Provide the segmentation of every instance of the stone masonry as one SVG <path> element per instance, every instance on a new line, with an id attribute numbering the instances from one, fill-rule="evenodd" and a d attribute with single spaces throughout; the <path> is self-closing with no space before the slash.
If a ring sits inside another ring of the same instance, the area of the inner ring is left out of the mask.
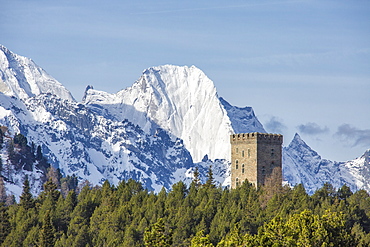
<path id="1" fill-rule="evenodd" d="M 255 133 L 234 134 L 230 136 L 231 148 L 231 188 L 235 188 L 243 183 L 246 179 L 257 187 L 265 184 L 266 179 L 270 177 L 274 170 L 274 176 L 278 176 L 277 181 L 282 182 L 282 150 L 283 136 L 279 134 L 270 134 L 254 132 Z"/>

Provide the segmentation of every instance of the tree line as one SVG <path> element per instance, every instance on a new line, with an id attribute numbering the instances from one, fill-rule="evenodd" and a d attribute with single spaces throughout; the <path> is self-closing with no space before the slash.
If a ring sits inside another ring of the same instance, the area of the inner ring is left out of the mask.
<path id="1" fill-rule="evenodd" d="M 325 184 L 312 195 L 307 194 L 302 184 L 292 187 L 277 185 L 276 181 L 268 180 L 264 186 L 258 188 L 246 181 L 235 189 L 223 188 L 215 185 L 211 166 L 208 171 L 206 183 L 202 184 L 199 178 L 199 171 L 195 168 L 193 182 L 188 186 L 181 181 L 173 185 L 169 192 L 164 188 L 158 193 L 146 190 L 141 183 L 133 180 L 122 181 L 116 186 L 112 185 L 106 180 L 102 186 L 92 186 L 88 181 L 78 184 L 76 176 L 62 177 L 58 169 L 51 167 L 43 156 L 40 147 L 33 144 L 28 145 L 27 139 L 22 134 L 16 134 L 13 139 L 7 141 L 7 150 L 10 162 L 2 166 L 0 158 L 0 246 L 167 246 L 217 246 L 221 247 L 232 246 L 370 246 L 370 195 L 364 190 L 353 192 L 345 185 L 338 189 L 329 184 Z M 8 168 L 33 170 L 35 166 L 40 170 L 45 172 L 43 190 L 39 195 L 32 195 L 28 178 L 24 179 L 23 190 L 18 202 L 11 196 L 6 194 L 4 180 L 12 182 Z M 4 148 L 5 130 L 0 128 L 0 147 Z M 27 163 L 30 158 L 33 163 Z"/>
<path id="2" fill-rule="evenodd" d="M 163 189 L 157 194 L 143 188 L 142 184 L 134 180 L 122 181 L 116 186 L 112 185 L 106 180 L 102 186 L 92 186 L 86 181 L 75 188 L 62 192 L 60 185 L 60 178 L 52 176 L 55 172 L 49 172 L 49 179 L 44 185 L 44 189 L 36 198 L 30 193 L 29 182 L 25 179 L 19 202 L 8 206 L 2 202 L 0 208 L 0 243 L 4 246 L 215 246 L 370 246 L 370 197 L 366 191 L 360 190 L 354 193 L 345 185 L 337 190 L 327 183 L 312 195 L 308 195 L 302 185 L 298 185 L 293 188 L 282 186 L 271 188 L 270 184 L 257 188 L 246 181 L 236 189 L 221 188 L 214 185 L 211 168 L 206 183 L 201 184 L 196 171 L 194 181 L 188 186 L 181 182 L 174 184 L 169 192 Z"/>

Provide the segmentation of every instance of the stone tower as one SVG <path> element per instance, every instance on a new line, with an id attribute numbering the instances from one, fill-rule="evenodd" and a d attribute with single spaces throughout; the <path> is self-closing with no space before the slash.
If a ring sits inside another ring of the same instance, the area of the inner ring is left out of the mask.
<path id="1" fill-rule="evenodd" d="M 271 176 L 274 170 L 274 174 L 276 181 L 282 182 L 282 150 L 283 136 L 279 134 L 269 134 L 254 132 L 255 133 L 234 134 L 230 136 L 231 148 L 231 188 L 235 188 L 247 179 L 256 186 L 264 185 L 267 178 Z"/>

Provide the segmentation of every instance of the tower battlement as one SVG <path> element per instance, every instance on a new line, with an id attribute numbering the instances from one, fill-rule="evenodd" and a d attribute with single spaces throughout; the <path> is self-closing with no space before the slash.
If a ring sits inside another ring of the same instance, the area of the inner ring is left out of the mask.
<path id="1" fill-rule="evenodd" d="M 234 142 L 250 140 L 254 140 L 270 142 L 274 142 L 282 144 L 283 142 L 283 136 L 280 134 L 271 134 L 255 132 L 251 132 L 253 133 L 246 133 L 234 134 L 230 136 L 230 141 L 232 145 Z"/>

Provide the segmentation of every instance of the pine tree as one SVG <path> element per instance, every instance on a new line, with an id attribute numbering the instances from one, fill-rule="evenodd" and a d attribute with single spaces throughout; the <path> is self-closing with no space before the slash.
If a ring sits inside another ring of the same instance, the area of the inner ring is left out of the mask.
<path id="1" fill-rule="evenodd" d="M 65 233 L 67 233 L 68 226 L 71 219 L 71 215 L 74 209 L 77 204 L 77 196 L 73 189 L 72 190 L 68 192 L 68 194 L 64 200 L 63 201 L 63 197 L 59 197 L 59 198 L 56 209 L 56 224 L 57 230 L 62 231 Z"/>
<path id="2" fill-rule="evenodd" d="M 23 184 L 23 191 L 20 197 L 20 201 L 19 205 L 23 207 L 23 208 L 27 210 L 28 209 L 33 208 L 35 204 L 34 201 L 33 197 L 30 191 L 30 187 L 28 177 L 27 175 L 26 177 Z"/>
<path id="3" fill-rule="evenodd" d="M 69 191 L 67 196 L 65 200 L 66 210 L 68 210 L 68 212 L 72 212 L 75 207 L 77 204 L 77 196 L 74 190 L 70 190 L 72 191 Z"/>
<path id="4" fill-rule="evenodd" d="M 23 241 L 22 246 L 41 246 L 39 245 L 40 235 L 40 227 L 38 225 L 34 225 L 27 233 L 27 235 Z"/>
<path id="5" fill-rule="evenodd" d="M 89 246 L 93 246 L 94 245 L 90 244 L 91 241 L 90 236 L 87 225 L 83 225 L 77 230 L 77 234 L 71 238 L 72 242 L 72 246 L 81 247 Z"/>
<path id="6" fill-rule="evenodd" d="M 213 172 L 212 170 L 212 166 L 211 164 L 208 170 L 207 177 L 207 179 L 205 185 L 206 187 L 211 188 L 215 187 L 214 182 Z"/>
<path id="7" fill-rule="evenodd" d="M 204 236 L 204 231 L 202 230 L 198 232 L 197 232 L 196 236 L 191 240 L 191 247 L 212 247 L 214 246 L 211 242 L 209 238 L 209 235 Z"/>
<path id="8" fill-rule="evenodd" d="M 53 203 L 56 203 L 58 200 L 61 193 L 57 190 L 57 186 L 52 180 L 52 178 L 49 179 L 49 180 L 44 183 L 43 188 L 44 186 L 44 190 L 40 195 L 40 199 L 43 200 L 46 198 L 44 197 L 51 197 Z"/>
<path id="9" fill-rule="evenodd" d="M 54 229 L 52 224 L 50 215 L 50 211 L 47 211 L 44 218 L 40 234 L 40 246 L 43 247 L 50 247 L 54 246 L 55 239 L 54 234 Z"/>
<path id="10" fill-rule="evenodd" d="M 217 246 L 218 247 L 234 247 L 243 246 L 243 238 L 240 233 L 240 231 L 238 227 L 238 225 L 235 225 L 233 229 L 221 240 Z"/>
<path id="11" fill-rule="evenodd" d="M 172 243 L 170 232 L 166 231 L 164 222 L 163 218 L 159 218 L 157 222 L 153 225 L 151 229 L 147 228 L 147 229 L 144 233 L 144 245 L 148 247 L 162 247 L 171 246 L 171 241 Z"/>
<path id="12" fill-rule="evenodd" d="M 337 196 L 340 200 L 344 200 L 348 198 L 353 194 L 349 187 L 345 184 L 340 188 L 338 189 Z"/>
<path id="13" fill-rule="evenodd" d="M 198 167 L 196 167 L 194 171 L 193 176 L 192 184 L 197 188 L 199 187 L 201 183 L 200 179 L 200 175 Z"/>
<path id="14" fill-rule="evenodd" d="M 300 213 L 292 215 L 285 221 L 279 216 L 268 222 L 260 229 L 258 235 L 256 235 L 256 239 L 251 238 L 249 239 L 258 241 L 260 246 L 356 246 L 356 242 L 355 240 L 346 229 L 345 224 L 344 215 L 341 213 L 335 213 L 327 211 L 324 215 L 321 216 L 313 214 L 311 210 L 305 210 Z"/>
<path id="15" fill-rule="evenodd" d="M 9 221 L 9 217 L 7 211 L 7 207 L 3 204 L 5 203 L 0 202 L 0 246 L 10 232 L 11 230 L 11 226 Z"/>

